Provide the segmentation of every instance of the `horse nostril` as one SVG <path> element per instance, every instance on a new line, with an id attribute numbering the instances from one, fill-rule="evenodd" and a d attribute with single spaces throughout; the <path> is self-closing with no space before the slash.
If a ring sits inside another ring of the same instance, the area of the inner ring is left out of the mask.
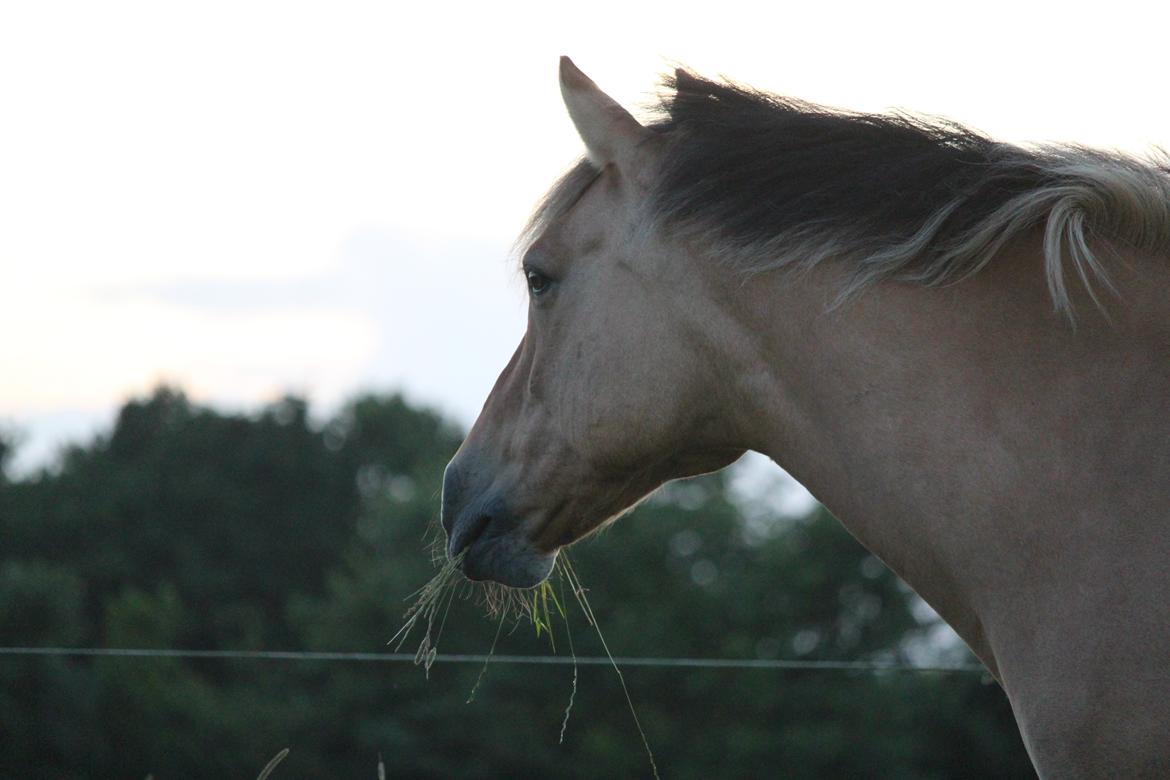
<path id="1" fill-rule="evenodd" d="M 473 496 L 469 499 L 463 472 L 453 460 L 447 467 L 444 474 L 440 513 L 442 525 L 447 535 L 447 556 L 452 559 L 465 551 L 482 536 L 499 514 L 495 502 L 485 500 L 485 496 Z"/>
<path id="2" fill-rule="evenodd" d="M 453 559 L 466 550 L 484 533 L 491 521 L 491 515 L 481 514 L 472 519 L 464 521 L 448 533 L 448 556 Z"/>

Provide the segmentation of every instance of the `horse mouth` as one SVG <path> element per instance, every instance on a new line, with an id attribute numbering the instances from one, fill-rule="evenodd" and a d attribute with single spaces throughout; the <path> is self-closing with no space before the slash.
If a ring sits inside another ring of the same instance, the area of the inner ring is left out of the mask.
<path id="1" fill-rule="evenodd" d="M 557 553 L 543 553 L 537 550 L 518 527 L 496 529 L 499 524 L 490 522 L 490 518 L 485 516 L 470 523 L 466 531 L 458 535 L 451 546 L 452 558 L 459 558 L 459 568 L 467 579 L 474 581 L 489 581 L 515 588 L 527 588 L 537 585 L 548 577 L 554 567 Z"/>
<path id="2" fill-rule="evenodd" d="M 531 517 L 526 521 L 523 515 L 515 513 L 501 496 L 492 491 L 469 496 L 458 469 L 449 466 L 444 479 L 444 494 L 442 510 L 442 523 L 447 534 L 446 555 L 470 581 L 492 581 L 507 586 L 521 588 L 535 586 L 548 577 L 556 561 L 556 551 L 542 551 L 530 534 Z"/>

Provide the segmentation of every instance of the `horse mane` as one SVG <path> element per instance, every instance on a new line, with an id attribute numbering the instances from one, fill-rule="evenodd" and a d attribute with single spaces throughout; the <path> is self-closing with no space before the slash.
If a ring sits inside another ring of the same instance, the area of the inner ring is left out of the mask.
<path id="1" fill-rule="evenodd" d="M 1056 309 L 1072 314 L 1065 269 L 1069 264 L 1096 302 L 1095 283 L 1111 287 L 1100 253 L 1120 245 L 1147 252 L 1170 253 L 1170 158 L 1159 151 L 1148 160 L 1073 145 L 1025 147 L 999 142 L 951 121 L 902 113 L 870 114 L 836 110 L 679 70 L 666 80 L 658 118 L 649 125 L 667 136 L 660 167 L 647 204 L 652 221 L 706 242 L 721 260 L 748 273 L 836 260 L 853 265 L 842 299 L 878 280 L 893 278 L 934 285 L 957 281 L 980 270 L 1010 241 L 1031 229 L 1042 228 L 1046 278 Z M 570 208 L 599 173 L 583 160 L 547 195 L 524 234 L 532 238 L 549 221 Z"/>

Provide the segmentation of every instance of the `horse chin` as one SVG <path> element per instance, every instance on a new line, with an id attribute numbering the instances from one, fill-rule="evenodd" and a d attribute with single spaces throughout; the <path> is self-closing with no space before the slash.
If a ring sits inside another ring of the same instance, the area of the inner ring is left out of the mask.
<path id="1" fill-rule="evenodd" d="M 514 533 L 488 538 L 479 538 L 468 547 L 461 563 L 462 572 L 471 581 L 489 581 L 513 588 L 529 588 L 538 585 L 549 577 L 556 563 L 557 552 L 541 552 L 519 534 Z"/>

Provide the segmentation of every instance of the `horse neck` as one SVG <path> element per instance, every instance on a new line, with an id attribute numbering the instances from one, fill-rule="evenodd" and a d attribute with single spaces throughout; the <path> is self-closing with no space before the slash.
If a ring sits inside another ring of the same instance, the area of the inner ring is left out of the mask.
<path id="1" fill-rule="evenodd" d="M 1170 383 L 1164 349 L 1170 342 L 1170 312 L 1123 308 L 1111 324 L 1078 300 L 1081 317 L 1075 330 L 1051 307 L 1035 248 L 1026 244 L 995 260 L 986 271 L 947 289 L 884 282 L 830 312 L 825 309 L 840 288 L 842 270 L 827 265 L 802 275 L 775 274 L 758 278 L 737 292 L 741 339 L 727 350 L 727 375 L 741 377 L 734 423 L 750 433 L 749 447 L 766 453 L 807 486 L 857 537 L 912 585 L 995 671 L 994 654 L 986 642 L 984 623 L 995 618 L 1003 591 L 1042 587 L 1035 578 L 1049 573 L 1050 549 L 1068 550 L 1068 535 L 1098 524 L 1132 503 L 1170 502 L 1166 489 L 1135 497 L 1123 472 L 1140 469 L 1149 481 L 1170 484 L 1170 447 L 1164 434 Z M 1126 452 L 1118 453 L 1116 435 L 1122 414 L 1151 433 L 1147 440 L 1126 442 Z M 1149 282 L 1121 280 L 1122 296 L 1149 288 Z M 1159 474 L 1148 473 L 1151 450 L 1161 464 Z M 1162 360 L 1150 360 L 1161 343 Z"/>

